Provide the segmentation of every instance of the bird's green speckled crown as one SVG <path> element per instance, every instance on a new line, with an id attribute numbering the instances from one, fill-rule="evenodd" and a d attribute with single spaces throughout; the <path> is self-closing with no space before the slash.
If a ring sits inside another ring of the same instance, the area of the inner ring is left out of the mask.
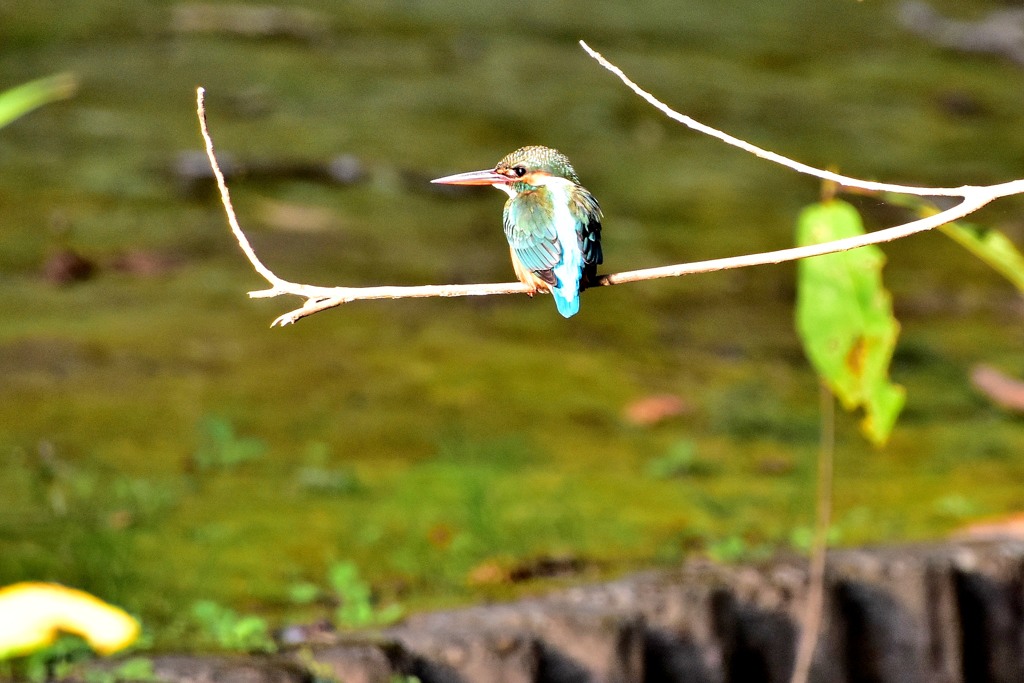
<path id="1" fill-rule="evenodd" d="M 522 164 L 532 171 L 543 171 L 555 176 L 561 177 L 570 180 L 578 185 L 580 182 L 572 165 L 566 156 L 554 149 L 542 146 L 525 146 L 509 154 L 498 163 L 495 169 L 508 168 Z"/>

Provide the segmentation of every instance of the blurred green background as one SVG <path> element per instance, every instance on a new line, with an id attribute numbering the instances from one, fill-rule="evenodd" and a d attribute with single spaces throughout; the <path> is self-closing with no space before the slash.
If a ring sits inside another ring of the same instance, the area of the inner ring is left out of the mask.
<path id="1" fill-rule="evenodd" d="M 819 184 L 683 129 L 643 104 L 576 46 L 581 37 L 679 111 L 802 161 L 862 177 L 921 184 L 982 184 L 1022 177 L 1024 71 L 1003 60 L 938 50 L 898 26 L 896 2 L 839 0 L 629 1 L 494 0 L 279 3 L 302 11 L 283 35 L 260 37 L 184 24 L 197 5 L 165 2 L 10 0 L 0 3 L 0 89 L 59 71 L 78 77 L 77 96 L 40 109 L 0 131 L 0 581 L 59 580 L 129 608 L 158 634 L 174 634 L 194 600 L 210 599 L 283 622 L 311 616 L 291 598 L 297 585 L 322 584 L 330 567 L 352 560 L 382 598 L 416 609 L 490 599 L 679 561 L 692 553 L 739 560 L 805 544 L 812 515 L 819 390 L 793 330 L 793 264 L 606 288 L 584 294 L 581 314 L 564 321 L 546 296 L 358 302 L 278 330 L 267 324 L 299 300 L 249 300 L 245 292 L 265 286 L 237 250 L 216 197 L 176 174 L 182 154 L 202 150 L 195 114 L 195 86 L 206 86 L 211 127 L 221 155 L 279 170 L 353 154 L 364 175 L 346 187 L 276 171 L 231 180 L 236 209 L 260 256 L 283 278 L 324 285 L 502 282 L 513 278 L 499 217 L 504 196 L 487 189 L 451 196 L 425 182 L 438 175 L 488 167 L 517 146 L 540 143 L 565 151 L 605 209 L 606 272 L 787 247 L 798 209 L 819 197 Z M 1014 375 L 1024 370 L 1020 297 L 1011 286 L 940 234 L 926 234 L 887 247 L 887 279 L 903 329 L 892 376 L 908 388 L 907 408 L 888 447 L 875 451 L 858 435 L 855 416 L 839 416 L 834 542 L 844 544 L 937 538 L 975 518 L 1007 514 L 1024 507 L 1024 434 L 1020 420 L 989 405 L 967 382 L 970 366 L 983 361 Z M 1024 244 L 1024 201 L 1016 197 L 990 206 L 976 218 Z M 57 260 L 71 249 L 94 267 L 90 277 L 61 285 Z M 1000 2 L 949 0 L 935 5 L 962 18 L 976 18 Z M 895 224 L 906 214 L 860 199 L 871 228 Z M 653 423 L 639 400 L 664 395 L 675 416 Z"/>

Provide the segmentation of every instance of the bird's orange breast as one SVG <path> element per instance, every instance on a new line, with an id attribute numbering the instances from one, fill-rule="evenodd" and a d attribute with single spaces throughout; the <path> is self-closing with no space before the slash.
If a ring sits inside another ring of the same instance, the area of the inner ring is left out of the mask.
<path id="1" fill-rule="evenodd" d="M 510 249 L 510 253 L 515 273 L 520 282 L 521 282 L 529 287 L 531 295 L 537 291 L 546 293 L 551 291 L 551 285 L 536 274 L 524 266 L 518 258 L 514 250 Z"/>

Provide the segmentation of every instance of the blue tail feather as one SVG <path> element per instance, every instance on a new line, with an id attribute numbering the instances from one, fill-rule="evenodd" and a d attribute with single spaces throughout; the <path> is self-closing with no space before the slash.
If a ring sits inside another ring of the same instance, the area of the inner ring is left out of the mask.
<path id="1" fill-rule="evenodd" d="M 578 246 L 579 242 L 574 221 L 569 221 L 570 230 L 564 230 L 565 222 L 558 224 L 559 231 L 566 233 L 558 235 L 563 248 L 560 260 L 552 269 L 556 279 L 557 284 L 553 287 L 551 292 L 555 300 L 558 311 L 563 317 L 568 318 L 574 315 L 579 311 L 580 303 L 580 294 L 579 285 L 584 264 L 583 256 Z"/>
<path id="2" fill-rule="evenodd" d="M 564 318 L 568 318 L 579 312 L 580 302 L 579 282 L 582 272 L 582 257 L 578 251 L 567 251 L 563 256 L 561 262 L 552 269 L 558 283 L 550 289 L 559 312 Z"/>
<path id="3" fill-rule="evenodd" d="M 566 292 L 561 291 L 557 288 L 553 288 L 552 293 L 558 311 L 563 317 L 568 318 L 572 316 L 578 312 L 580 306 L 579 291 L 573 291 L 571 297 L 566 296 Z"/>

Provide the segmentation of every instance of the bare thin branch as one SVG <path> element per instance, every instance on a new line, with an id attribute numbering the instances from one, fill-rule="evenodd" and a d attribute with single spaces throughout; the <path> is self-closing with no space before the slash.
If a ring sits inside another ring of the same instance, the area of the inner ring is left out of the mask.
<path id="1" fill-rule="evenodd" d="M 357 300 L 446 297 L 479 296 L 505 294 L 528 293 L 527 285 L 518 282 L 486 284 L 452 285 L 391 286 L 319 288 L 330 294 L 320 297 L 310 297 L 302 307 L 280 316 L 271 325 L 280 326 L 291 324 L 304 317 Z M 297 293 L 297 292 L 268 289 L 248 293 L 253 298 L 273 297 L 285 293 Z"/>
<path id="2" fill-rule="evenodd" d="M 832 242 L 785 249 L 776 251 L 609 274 L 598 277 L 593 286 L 605 286 L 737 268 L 780 263 L 896 240 L 953 221 L 974 211 L 991 199 L 975 199 L 964 201 L 948 210 L 930 217 L 892 228 Z M 296 285 L 281 281 L 281 285 L 265 290 L 250 292 L 250 298 L 264 298 L 289 293 L 309 297 L 306 304 L 277 318 L 271 325 L 286 325 L 318 312 L 357 300 L 473 296 L 528 293 L 527 287 L 521 283 L 505 283 L 462 285 L 387 286 L 365 287 L 339 287 L 331 288 Z"/>
<path id="3" fill-rule="evenodd" d="M 616 76 L 632 91 L 668 117 L 694 130 L 710 136 L 764 159 L 769 160 L 797 171 L 839 184 L 846 187 L 853 187 L 874 192 L 891 192 L 923 196 L 941 196 L 964 197 L 981 188 L 966 186 L 955 188 L 936 188 L 908 186 L 862 180 L 816 168 L 754 145 L 698 121 L 676 111 L 639 86 L 620 69 L 590 47 L 586 42 L 582 40 L 578 42 L 584 50 L 602 66 Z M 1012 194 L 1024 191 L 1024 181 L 1015 181 L 1004 185 L 1011 190 L 1005 194 Z M 993 186 L 986 189 L 993 190 L 1004 186 Z"/>
<path id="4" fill-rule="evenodd" d="M 950 209 L 923 219 L 866 234 L 823 243 L 753 254 L 611 274 L 598 278 L 598 284 L 609 285 L 694 274 L 761 265 L 775 264 L 854 249 L 873 244 L 889 242 L 932 229 L 971 214 L 995 198 L 981 194 L 964 200 Z"/>
<path id="5" fill-rule="evenodd" d="M 988 186 L 965 186 L 957 188 L 936 188 L 916 187 L 866 181 L 815 168 L 753 145 L 677 112 L 638 86 L 617 67 L 580 40 L 584 50 L 643 99 L 675 121 L 760 157 L 803 173 L 847 187 L 873 192 L 891 192 L 927 196 L 950 196 L 964 199 L 959 204 L 938 214 L 901 225 L 867 234 L 826 243 L 767 252 L 608 274 L 598 277 L 593 286 L 603 286 L 792 261 L 891 241 L 929 230 L 968 215 L 997 198 L 1024 193 L 1024 179 Z M 479 296 L 528 293 L 527 287 L 520 283 L 500 283 L 453 285 L 343 287 L 325 287 L 290 282 L 279 277 L 260 261 L 240 227 L 232 206 L 228 188 L 215 156 L 213 143 L 208 130 L 204 102 L 204 88 L 197 88 L 197 107 L 201 131 L 231 229 L 240 247 L 256 271 L 270 283 L 271 288 L 249 292 L 251 298 L 269 298 L 287 294 L 306 298 L 302 306 L 278 317 L 272 324 L 283 326 L 315 313 L 358 300 L 439 297 Z"/>
<path id="6" fill-rule="evenodd" d="M 205 142 L 206 150 L 220 193 L 222 202 L 226 211 L 230 227 L 241 248 L 258 273 L 275 286 L 287 284 L 279 278 L 268 268 L 258 258 L 237 221 L 224 175 L 217 162 L 215 155 L 213 142 L 208 130 L 207 119 L 205 109 L 205 88 L 197 87 L 197 114 L 199 119 L 201 132 Z"/>

